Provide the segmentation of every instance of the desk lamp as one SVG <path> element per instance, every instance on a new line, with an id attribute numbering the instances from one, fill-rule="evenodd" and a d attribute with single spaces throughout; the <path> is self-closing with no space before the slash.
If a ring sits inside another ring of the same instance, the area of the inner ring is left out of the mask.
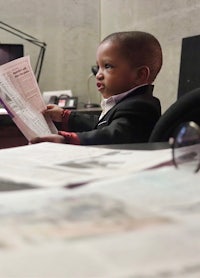
<path id="1" fill-rule="evenodd" d="M 35 45 L 41 48 L 38 56 L 34 72 L 37 80 L 39 82 L 40 75 L 43 63 L 44 56 L 46 48 L 46 43 L 44 42 L 39 41 L 38 39 L 28 34 L 5 23 L 1 21 L 0 22 L 0 29 L 2 29 L 9 33 L 10 33 L 18 37 Z"/>

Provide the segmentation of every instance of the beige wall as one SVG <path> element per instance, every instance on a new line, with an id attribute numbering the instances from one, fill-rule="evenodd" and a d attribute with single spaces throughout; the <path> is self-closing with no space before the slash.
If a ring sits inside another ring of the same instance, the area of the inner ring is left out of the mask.
<path id="1" fill-rule="evenodd" d="M 1 14 L 1 21 L 13 26 L 47 43 L 47 48 L 39 84 L 41 91 L 54 90 L 71 89 L 74 95 L 79 96 L 80 101 L 87 101 L 87 80 L 91 66 L 96 62 L 95 54 L 99 39 L 99 0 L 85 0 L 8 0 L 6 1 L 0 0 Z M 25 53 L 30 55 L 33 68 L 35 67 L 35 63 L 38 53 L 39 48 L 1 30 L 0 31 L 0 43 L 23 43 L 25 47 Z M 94 94 L 94 101 L 99 101 L 99 95 L 93 87 L 93 79 L 90 82 L 90 89 Z"/>
<path id="2" fill-rule="evenodd" d="M 26 32 L 47 43 L 47 49 L 45 57 L 39 85 L 42 91 L 51 90 L 71 89 L 74 95 L 78 95 L 81 101 L 86 101 L 88 88 L 87 79 L 90 72 L 91 65 L 95 63 L 95 56 L 96 48 L 100 40 L 108 34 L 116 31 L 129 30 L 143 30 L 153 33 L 159 40 L 163 49 L 164 62 L 163 67 L 155 83 L 155 88 L 154 93 L 161 99 L 163 111 L 176 100 L 177 95 L 181 46 L 182 38 L 200 34 L 200 0 L 83 0 L 8 0 L 6 1 L 0 0 L 1 12 L 1 20 L 17 28 Z M 24 43 L 26 54 L 30 54 L 33 67 L 37 56 L 38 49 L 34 46 L 19 39 L 0 30 L 0 42 L 15 43 L 15 42 Z M 98 92 L 96 91 L 94 79 L 90 81 L 90 90 L 93 95 L 92 101 L 100 101 Z"/>
<path id="3" fill-rule="evenodd" d="M 101 0 L 101 38 L 112 32 L 126 30 L 143 30 L 154 34 L 159 40 L 162 46 L 164 59 L 163 67 L 155 83 L 155 87 L 154 94 L 160 98 L 162 103 L 163 111 L 176 100 L 178 88 L 179 71 L 181 48 L 182 38 L 190 36 L 199 35 L 200 33 L 200 0 L 118 0 Z"/>

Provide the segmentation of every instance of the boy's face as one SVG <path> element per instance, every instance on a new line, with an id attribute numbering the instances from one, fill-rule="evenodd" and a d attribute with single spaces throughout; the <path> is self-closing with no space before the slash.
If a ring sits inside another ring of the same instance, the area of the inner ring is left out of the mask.
<path id="1" fill-rule="evenodd" d="M 96 82 L 98 90 L 99 90 L 104 98 L 108 98 L 111 96 L 119 94 L 127 91 L 137 86 L 137 72 L 137 68 L 131 67 L 131 63 L 126 59 L 120 51 L 119 47 L 114 45 L 111 41 L 106 41 L 99 46 L 97 50 L 97 61 L 98 71 L 96 75 Z"/>

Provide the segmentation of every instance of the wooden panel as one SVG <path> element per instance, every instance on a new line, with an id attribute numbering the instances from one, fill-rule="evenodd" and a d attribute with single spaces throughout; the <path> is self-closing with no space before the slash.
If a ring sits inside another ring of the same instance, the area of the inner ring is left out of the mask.
<path id="1" fill-rule="evenodd" d="M 24 136 L 17 127 L 17 126 L 13 124 L 14 125 L 9 125 L 1 126 L 0 129 L 0 149 L 5 148 L 15 147 L 25 145 L 29 144 L 28 143 L 27 139 Z"/>

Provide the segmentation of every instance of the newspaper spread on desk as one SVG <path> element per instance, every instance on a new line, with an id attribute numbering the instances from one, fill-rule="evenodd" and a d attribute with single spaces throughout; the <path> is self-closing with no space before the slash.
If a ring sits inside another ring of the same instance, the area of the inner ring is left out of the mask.
<path id="1" fill-rule="evenodd" d="M 3 105 L 18 127 L 27 139 L 29 140 L 37 136 L 41 136 L 46 135 L 57 132 L 56 128 L 50 118 L 45 118 L 42 112 L 46 107 L 34 74 L 31 65 L 29 56 L 25 56 L 0 66 L 0 100 Z"/>
<path id="2" fill-rule="evenodd" d="M 72 189 L 56 188 L 52 189 L 36 189 L 0 192 L 0 277 L 32 278 L 129 278 L 200 278 L 200 191 L 199 176 L 187 171 L 182 171 L 172 167 L 164 167 L 148 171 L 143 171 L 94 182 L 87 186 L 83 186 Z"/>

